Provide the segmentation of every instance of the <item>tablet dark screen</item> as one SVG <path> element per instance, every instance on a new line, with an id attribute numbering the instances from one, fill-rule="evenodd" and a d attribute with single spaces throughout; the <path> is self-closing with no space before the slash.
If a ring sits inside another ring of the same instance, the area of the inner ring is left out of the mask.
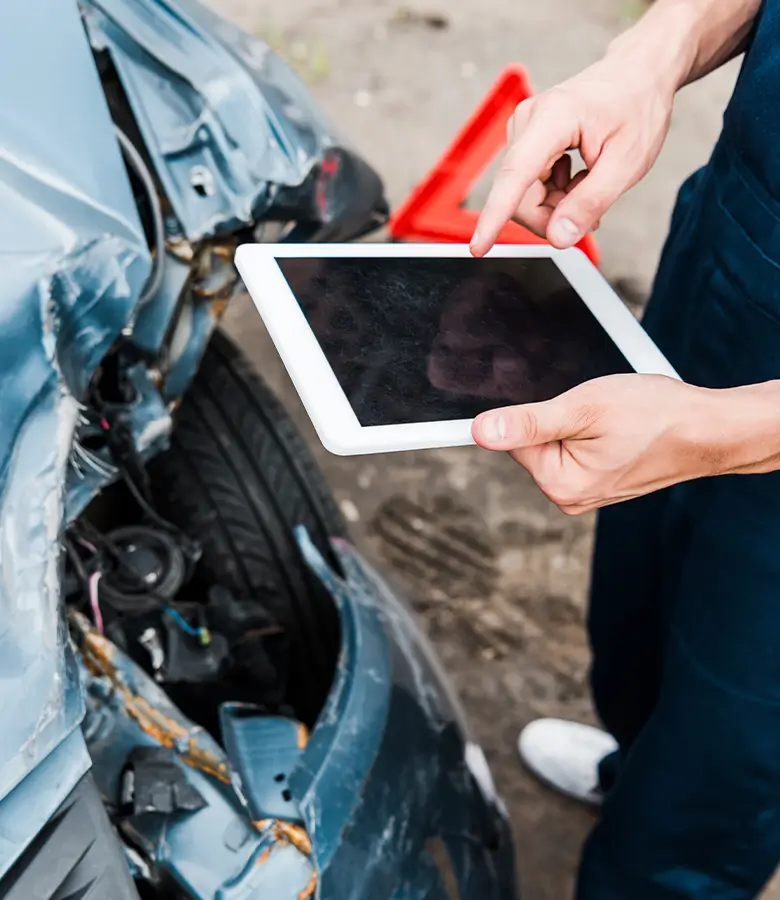
<path id="1" fill-rule="evenodd" d="M 433 258 L 278 258 L 279 265 L 362 426 L 469 419 L 490 408 L 549 399 L 588 379 L 608 374 L 630 372 L 634 370 L 554 263 L 548 258 L 505 259 Z"/>

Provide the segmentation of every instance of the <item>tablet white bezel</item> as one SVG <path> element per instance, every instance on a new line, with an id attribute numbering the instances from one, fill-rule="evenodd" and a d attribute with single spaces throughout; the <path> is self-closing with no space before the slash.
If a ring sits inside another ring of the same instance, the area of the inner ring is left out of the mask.
<path id="1" fill-rule="evenodd" d="M 245 244 L 236 249 L 236 265 L 276 347 L 323 445 L 335 455 L 348 455 L 472 445 L 471 419 L 436 422 L 373 426 L 361 426 L 304 315 L 276 262 L 276 258 L 340 258 L 381 257 L 412 258 L 423 257 L 465 258 L 471 256 L 467 246 L 451 244 Z M 608 283 L 582 252 L 576 249 L 560 251 L 546 245 L 498 245 L 489 252 L 488 257 L 509 258 L 548 257 L 552 259 L 636 371 L 679 377 Z"/>

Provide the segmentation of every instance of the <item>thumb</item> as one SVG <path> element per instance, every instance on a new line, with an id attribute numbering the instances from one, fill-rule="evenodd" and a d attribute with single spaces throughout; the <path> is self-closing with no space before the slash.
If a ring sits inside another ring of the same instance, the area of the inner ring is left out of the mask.
<path id="1" fill-rule="evenodd" d="M 472 433 L 476 443 L 486 449 L 501 451 L 507 451 L 549 443 L 560 440 L 570 435 L 572 429 L 568 427 L 569 417 L 565 406 L 555 400 L 538 403 L 534 403 L 494 410 L 482 414 L 475 419 L 472 428 Z"/>
<path id="2" fill-rule="evenodd" d="M 619 144 L 610 144 L 601 155 L 592 169 L 586 174 L 581 173 L 575 177 L 575 183 L 557 206 L 548 226 L 548 238 L 553 245 L 562 249 L 570 247 L 595 228 L 604 214 L 620 196 L 636 183 L 634 169 L 629 156 Z"/>

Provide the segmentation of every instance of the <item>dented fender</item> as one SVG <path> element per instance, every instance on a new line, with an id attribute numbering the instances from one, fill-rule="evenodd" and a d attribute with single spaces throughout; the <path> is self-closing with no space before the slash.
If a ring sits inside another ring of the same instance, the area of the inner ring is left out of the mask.
<path id="1" fill-rule="evenodd" d="M 403 601 L 346 540 L 333 540 L 332 545 L 341 573 L 329 566 L 302 529 L 297 536 L 305 559 L 338 604 L 342 622 L 342 649 L 333 690 L 290 781 L 312 844 L 321 900 L 424 900 L 444 900 L 455 895 L 464 900 L 505 900 L 515 896 L 514 846 L 505 808 L 496 793 L 484 754 L 469 736 L 462 711 L 418 626 Z"/>

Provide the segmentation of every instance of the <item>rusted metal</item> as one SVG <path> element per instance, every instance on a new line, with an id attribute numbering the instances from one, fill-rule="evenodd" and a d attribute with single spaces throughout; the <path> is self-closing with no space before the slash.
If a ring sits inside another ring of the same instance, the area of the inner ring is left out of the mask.
<path id="1" fill-rule="evenodd" d="M 273 845 L 265 850 L 258 859 L 257 864 L 261 865 L 267 861 L 275 847 L 286 845 L 291 845 L 303 855 L 312 860 L 313 851 L 310 836 L 304 827 L 277 819 L 261 819 L 252 823 L 259 832 L 270 833 L 274 841 Z M 298 900 L 310 900 L 314 897 L 318 881 L 316 869 L 312 874 L 307 885 L 299 895 Z"/>
<path id="2" fill-rule="evenodd" d="M 106 678 L 122 700 L 125 713 L 136 721 L 141 730 L 162 746 L 173 749 L 186 764 L 207 774 L 226 784 L 231 783 L 229 766 L 199 745 L 197 738 L 189 730 L 174 719 L 154 707 L 144 698 L 131 690 L 113 659 L 113 644 L 95 630 L 84 615 L 70 609 L 69 618 L 80 639 L 79 643 L 84 663 L 93 675 Z"/>
<path id="3" fill-rule="evenodd" d="M 312 857 L 312 846 L 310 836 L 304 827 L 277 819 L 262 819 L 254 822 L 254 827 L 261 832 L 270 831 L 276 842 L 290 844 L 307 857 Z"/>
<path id="4" fill-rule="evenodd" d="M 316 872 L 313 872 L 311 876 L 308 884 L 300 894 L 298 900 L 310 900 L 314 897 L 316 890 L 318 881 Z"/>
<path id="5" fill-rule="evenodd" d="M 212 313 L 219 318 L 232 294 L 239 278 L 233 264 L 236 247 L 234 243 L 219 244 L 209 243 L 201 248 L 197 254 L 194 267 L 194 276 L 191 288 L 193 296 L 200 301 L 210 302 Z M 214 286 L 206 286 L 220 269 L 225 271 L 224 278 Z"/>
<path id="6" fill-rule="evenodd" d="M 169 238 L 166 242 L 166 249 L 178 260 L 188 264 L 193 261 L 195 254 L 195 249 L 191 243 L 183 238 Z"/>

